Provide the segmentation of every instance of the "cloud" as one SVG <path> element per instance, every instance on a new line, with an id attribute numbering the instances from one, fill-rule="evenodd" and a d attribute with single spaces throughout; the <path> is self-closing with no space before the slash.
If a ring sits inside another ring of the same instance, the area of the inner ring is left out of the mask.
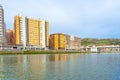
<path id="1" fill-rule="evenodd" d="M 120 12 L 119 7 L 120 9 L 120 1 L 118 0 L 97 0 L 61 0 L 18 0 L 20 1 L 14 0 L 2 0 L 1 3 L 4 6 L 5 10 L 5 19 L 7 23 L 8 28 L 12 28 L 13 24 L 13 17 L 18 14 L 22 14 L 31 18 L 35 18 L 36 19 L 40 18 L 44 18 L 48 20 L 50 23 L 50 32 L 52 33 L 56 32 L 69 33 L 75 35 L 77 35 L 83 37 L 104 37 L 111 36 L 115 35 L 120 34 L 119 30 Z M 96 35 L 98 36 L 95 36 Z"/>

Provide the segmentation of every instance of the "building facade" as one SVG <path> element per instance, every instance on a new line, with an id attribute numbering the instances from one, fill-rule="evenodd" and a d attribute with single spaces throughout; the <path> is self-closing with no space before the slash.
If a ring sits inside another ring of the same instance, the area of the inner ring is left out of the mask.
<path id="1" fill-rule="evenodd" d="M 27 31 L 29 31 L 25 33 L 28 33 L 26 39 L 27 37 L 27 45 L 31 46 L 30 45 L 40 46 L 40 21 L 32 19 L 29 18 L 27 22 L 28 22 Z"/>
<path id="2" fill-rule="evenodd" d="M 46 42 L 45 43 L 46 47 L 49 47 L 49 22 L 47 21 L 45 21 L 45 38 Z"/>
<path id="3" fill-rule="evenodd" d="M 4 11 L 2 6 L 0 4 L 0 46 L 1 46 L 5 45 L 6 41 L 5 37 L 6 39 L 6 29 L 4 21 Z"/>
<path id="4" fill-rule="evenodd" d="M 50 49 L 55 50 L 61 49 L 65 49 L 66 45 L 66 36 L 64 34 L 60 33 L 58 33 L 50 35 L 50 42 L 49 40 L 50 46 L 49 44 L 50 48 Z"/>
<path id="5" fill-rule="evenodd" d="M 14 40 L 13 31 L 8 29 L 7 31 L 6 29 L 6 39 L 7 45 L 14 45 Z"/>
<path id="6" fill-rule="evenodd" d="M 35 46 L 40 48 L 44 48 L 48 47 L 47 43 L 49 39 L 48 36 L 49 38 L 49 27 L 48 22 L 47 22 L 43 20 L 38 20 L 29 18 L 22 16 L 15 16 L 14 19 L 14 30 L 15 34 L 14 32 L 15 40 L 15 44 L 18 45 L 23 45 L 23 47 L 31 46 Z"/>
<path id="7" fill-rule="evenodd" d="M 66 50 L 80 50 L 81 44 L 81 39 L 78 37 L 73 36 L 60 33 L 57 33 L 50 35 L 50 49 L 55 50 L 63 49 Z"/>
<path id="8" fill-rule="evenodd" d="M 81 46 L 81 38 L 69 35 L 66 35 L 66 49 L 69 50 L 79 50 Z"/>

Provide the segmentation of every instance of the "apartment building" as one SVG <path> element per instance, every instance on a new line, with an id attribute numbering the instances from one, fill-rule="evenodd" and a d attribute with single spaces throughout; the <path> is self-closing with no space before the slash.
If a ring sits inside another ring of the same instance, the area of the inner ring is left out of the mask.
<path id="1" fill-rule="evenodd" d="M 65 49 L 66 45 L 66 36 L 64 34 L 60 33 L 58 33 L 50 35 L 50 42 L 49 40 L 50 46 L 49 44 L 50 48 L 50 49 L 54 50 L 63 49 L 61 50 Z"/>
<path id="2" fill-rule="evenodd" d="M 7 29 L 6 32 L 6 41 L 7 45 L 14 45 L 14 39 L 13 30 Z"/>
<path id="3" fill-rule="evenodd" d="M 66 50 L 79 50 L 81 46 L 81 39 L 78 37 L 73 36 L 65 34 L 59 33 L 54 33 L 56 34 L 51 34 L 50 37 L 50 49 L 55 50 L 63 49 Z"/>
<path id="4" fill-rule="evenodd" d="M 81 46 L 81 38 L 69 35 L 66 35 L 66 49 L 69 50 L 79 50 Z"/>
<path id="5" fill-rule="evenodd" d="M 0 4 L 0 44 L 1 46 L 5 45 L 6 39 L 5 40 L 6 36 L 6 28 L 4 22 L 4 11 L 2 6 Z"/>
<path id="6" fill-rule="evenodd" d="M 18 45 L 23 45 L 23 47 L 30 46 L 35 46 L 41 48 L 45 48 L 49 46 L 48 44 L 49 36 L 49 25 L 48 21 L 43 20 L 45 19 L 39 20 L 30 18 L 23 16 L 15 16 L 14 19 L 14 30 L 15 34 L 14 32 L 15 40 L 15 44 Z"/>

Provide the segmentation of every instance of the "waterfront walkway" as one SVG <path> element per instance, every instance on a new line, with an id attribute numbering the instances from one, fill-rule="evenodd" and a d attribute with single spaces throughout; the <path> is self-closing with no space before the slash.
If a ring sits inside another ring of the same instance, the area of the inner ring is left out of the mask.
<path id="1" fill-rule="evenodd" d="M 120 45 L 109 45 L 105 46 L 94 46 L 90 47 L 86 46 L 87 47 L 81 47 L 81 51 L 88 52 L 120 52 Z"/>

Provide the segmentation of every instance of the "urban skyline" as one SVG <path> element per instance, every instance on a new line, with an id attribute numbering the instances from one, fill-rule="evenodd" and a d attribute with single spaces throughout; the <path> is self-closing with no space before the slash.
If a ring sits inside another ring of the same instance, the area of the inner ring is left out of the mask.
<path id="1" fill-rule="evenodd" d="M 120 38 L 119 34 L 120 34 L 119 28 L 120 24 L 119 22 L 120 18 L 120 9 L 119 11 L 120 4 L 119 6 L 120 1 L 118 0 L 106 0 L 96 1 L 92 0 L 92 1 L 87 0 L 83 1 L 79 0 L 71 1 L 51 1 L 47 0 L 41 1 L 36 0 L 32 1 L 33 0 L 26 1 L 22 1 L 24 0 L 18 1 L 13 0 L 9 1 L 5 0 L 0 3 L 1 4 L 2 4 L 4 8 L 5 12 L 5 21 L 7 25 L 7 29 L 8 28 L 12 29 L 13 25 L 13 19 L 14 15 L 18 14 L 22 14 L 36 19 L 36 17 L 39 18 L 44 18 L 50 21 L 50 34 L 54 33 L 58 33 L 58 32 L 62 33 L 69 34 L 77 36 L 84 38 L 84 37 L 99 38 Z"/>
<path id="2" fill-rule="evenodd" d="M 120 33 L 119 29 L 120 25 L 120 9 L 119 11 L 120 5 L 120 0 L 102 0 L 98 1 L 94 0 L 40 0 L 1 0 L 0 3 L 0 80 L 97 80 L 120 80 L 120 62 L 119 64 L 120 58 Z"/>

